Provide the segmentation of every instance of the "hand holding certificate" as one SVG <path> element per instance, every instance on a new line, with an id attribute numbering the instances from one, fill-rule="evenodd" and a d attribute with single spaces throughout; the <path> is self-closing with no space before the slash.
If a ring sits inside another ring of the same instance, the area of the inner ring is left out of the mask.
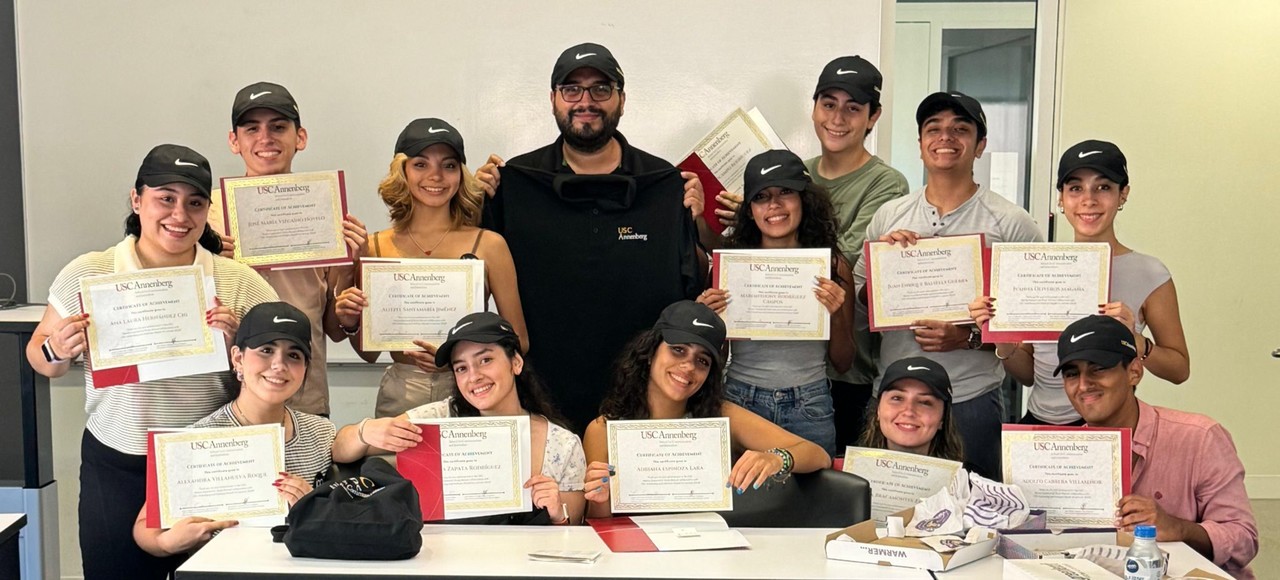
<path id="1" fill-rule="evenodd" d="M 1049 527 L 1114 527 L 1118 501 L 1131 491 L 1131 433 L 1129 429 L 1113 429 L 1077 427 L 1004 425 L 1002 435 L 1003 476 L 1005 483 L 1019 485 L 1031 509 L 1046 509 Z"/>
<path id="2" fill-rule="evenodd" d="M 286 515 L 288 503 L 272 484 L 285 469 L 283 427 L 274 424 L 220 429 L 189 429 L 149 433 L 147 527 L 171 528 L 177 520 L 187 517 L 198 516 L 216 520 L 237 519 Z"/>
<path id="3" fill-rule="evenodd" d="M 915 506 L 921 499 L 931 496 L 949 484 L 962 463 L 923 455 L 879 449 L 848 447 L 844 458 L 843 471 L 855 474 L 867 480 L 872 488 L 872 518 L 879 519 Z"/>
<path id="4" fill-rule="evenodd" d="M 726 417 L 702 419 L 648 420 L 633 421 L 615 420 L 607 422 L 607 442 L 610 464 L 616 468 L 616 475 L 608 480 L 612 513 L 638 512 L 665 512 L 720 511 L 732 509 L 732 491 L 727 485 L 731 469 L 729 421 Z"/>
<path id="5" fill-rule="evenodd" d="M 361 347 L 367 351 L 398 351 L 421 350 L 413 341 L 417 338 L 437 345 L 444 341 L 453 323 L 466 315 L 484 310 L 484 262 L 479 260 L 409 259 L 363 259 L 361 263 L 361 287 L 368 297 L 368 307 L 361 312 Z"/>
<path id="6" fill-rule="evenodd" d="M 741 108 L 735 110 L 712 131 L 703 138 L 677 166 L 682 170 L 696 173 L 703 186 L 705 201 L 703 216 L 707 225 L 720 234 L 724 229 L 715 213 L 719 205 L 715 198 L 722 191 L 742 193 L 744 169 L 750 158 L 764 151 L 787 148 L 756 107 L 745 113 Z"/>
<path id="7" fill-rule="evenodd" d="M 522 486 L 531 478 L 531 445 L 529 416 L 505 417 L 472 417 L 422 420 L 415 421 L 422 429 L 422 443 L 397 455 L 397 469 L 418 488 L 424 521 L 446 520 L 527 511 L 532 510 L 531 491 Z"/>
<path id="8" fill-rule="evenodd" d="M 344 177 L 341 170 L 222 179 L 223 206 L 227 232 L 236 239 L 235 259 L 250 266 L 280 269 L 352 263 L 352 258 L 344 234 L 343 225 L 346 209 Z"/>
<path id="9" fill-rule="evenodd" d="M 1109 302 L 1111 251 L 1108 243 L 996 243 L 992 247 L 988 295 L 998 299 L 998 308 L 987 324 L 982 336 L 985 342 L 1052 341 L 1071 323 L 1090 314 L 1096 314 L 1100 305 Z"/>
<path id="10" fill-rule="evenodd" d="M 905 248 L 895 243 L 867 241 L 864 245 L 869 324 L 872 331 L 908 328 L 920 320 L 936 320 L 953 323 L 970 322 L 967 304 L 982 294 L 983 276 L 983 238 L 980 234 L 919 239 L 916 244 Z"/>
<path id="11" fill-rule="evenodd" d="M 797 249 L 793 250 L 716 250 L 713 256 L 713 271 L 714 287 L 730 291 L 732 299 L 721 316 L 725 322 L 729 339 L 778 340 L 828 340 L 830 336 L 830 313 L 815 297 L 812 289 L 817 277 L 830 278 L 832 257 L 830 249 Z"/>

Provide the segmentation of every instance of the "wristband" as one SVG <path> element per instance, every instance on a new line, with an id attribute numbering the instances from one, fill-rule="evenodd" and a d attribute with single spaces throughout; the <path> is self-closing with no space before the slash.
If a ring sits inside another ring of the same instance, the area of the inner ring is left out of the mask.
<path id="1" fill-rule="evenodd" d="M 340 330 L 345 333 L 348 337 L 356 335 L 360 329 L 360 325 L 358 321 L 354 328 L 348 328 L 340 322 L 338 324 Z"/>
<path id="2" fill-rule="evenodd" d="M 1154 344 L 1152 340 L 1144 336 L 1145 348 L 1140 360 L 1145 362 L 1152 352 Z"/>
<path id="3" fill-rule="evenodd" d="M 792 454 L 789 450 L 782 448 L 771 448 L 768 452 L 778 456 L 783 462 L 782 468 L 776 473 L 772 477 L 775 481 L 784 482 L 789 478 L 794 465 L 794 458 Z"/>
<path id="4" fill-rule="evenodd" d="M 567 507 L 567 503 L 562 503 L 562 510 L 563 520 L 554 523 L 557 525 L 571 525 L 570 516 Z"/>
<path id="5" fill-rule="evenodd" d="M 359 441 L 363 444 L 367 446 L 372 446 L 363 438 L 363 430 L 366 424 L 369 420 L 369 418 L 365 418 L 358 424 L 358 435 Z"/>
<path id="6" fill-rule="evenodd" d="M 50 343 L 52 336 L 46 338 L 44 342 L 41 345 L 41 350 L 48 363 L 58 364 L 66 361 L 68 359 L 63 359 L 57 356 Z"/>
<path id="7" fill-rule="evenodd" d="M 994 350 L 995 357 L 999 360 L 1002 361 L 1008 360 L 1015 353 L 1018 348 L 1017 346 L 1007 355 L 1003 357 L 1000 356 L 999 351 L 999 345 L 996 345 L 996 348 Z"/>

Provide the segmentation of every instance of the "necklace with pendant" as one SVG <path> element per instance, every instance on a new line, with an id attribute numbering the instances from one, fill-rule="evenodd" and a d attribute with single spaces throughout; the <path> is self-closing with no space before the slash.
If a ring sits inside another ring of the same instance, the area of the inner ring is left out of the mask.
<path id="1" fill-rule="evenodd" d="M 405 230 L 405 234 L 415 246 L 427 256 L 431 256 L 433 251 L 438 247 L 452 230 L 453 228 L 448 229 L 430 249 L 425 248 L 420 244 L 417 241 L 407 229 Z"/>

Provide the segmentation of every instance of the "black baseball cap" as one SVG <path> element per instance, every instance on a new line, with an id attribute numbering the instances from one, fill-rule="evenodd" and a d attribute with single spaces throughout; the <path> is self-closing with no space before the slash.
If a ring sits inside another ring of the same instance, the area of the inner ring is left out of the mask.
<path id="1" fill-rule="evenodd" d="M 923 357 L 909 357 L 894 362 L 887 367 L 882 378 L 876 397 L 887 390 L 894 390 L 898 381 L 909 378 L 917 380 L 928 386 L 936 396 L 946 404 L 950 405 L 952 401 L 952 387 L 949 375 L 942 365 L 930 359 Z"/>
<path id="2" fill-rule="evenodd" d="M 767 187 L 777 186 L 801 192 L 813 181 L 803 162 L 796 154 L 784 149 L 761 152 L 749 160 L 744 171 L 744 198 L 748 200 Z"/>
<path id="3" fill-rule="evenodd" d="M 1129 181 L 1126 158 L 1119 148 L 1113 143 L 1097 140 L 1087 140 L 1068 148 L 1063 154 L 1058 165 L 1057 189 L 1061 189 L 1071 173 L 1078 169 L 1085 168 L 1094 169 L 1121 187 L 1128 185 Z"/>
<path id="4" fill-rule="evenodd" d="M 443 143 L 452 147 L 462 163 L 466 163 L 463 140 L 461 135 L 451 124 L 436 118 L 415 119 L 406 126 L 397 139 L 394 153 L 401 153 L 413 158 L 432 144 Z"/>
<path id="5" fill-rule="evenodd" d="M 1134 333 L 1118 320 L 1109 316 L 1091 315 L 1074 322 L 1067 327 L 1059 337 L 1057 349 L 1059 364 L 1054 371 L 1055 377 L 1070 363 L 1081 360 L 1096 364 L 1103 368 L 1112 368 L 1122 363 L 1126 363 L 1137 357 Z"/>
<path id="6" fill-rule="evenodd" d="M 707 349 L 719 365 L 723 366 L 723 358 L 721 348 L 726 339 L 727 329 L 722 319 L 706 305 L 689 300 L 682 300 L 665 307 L 653 328 L 658 331 L 665 343 L 672 344 L 697 344 Z"/>
<path id="7" fill-rule="evenodd" d="M 838 89 L 848 93 L 853 100 L 861 104 L 879 103 L 883 79 L 882 75 L 878 69 L 868 61 L 857 55 L 838 57 L 827 64 L 820 75 L 812 98 L 817 99 L 822 91 L 828 89 Z"/>
<path id="8" fill-rule="evenodd" d="M 185 146 L 170 144 L 163 144 L 155 147 L 144 158 L 137 175 L 137 182 L 150 187 L 157 187 L 171 183 L 179 182 L 191 185 L 205 198 L 209 198 L 211 189 L 211 170 L 209 162 L 204 156 Z"/>
<path id="9" fill-rule="evenodd" d="M 509 338 L 519 341 L 519 337 L 515 332 L 511 324 L 496 313 L 488 312 L 480 312 L 466 315 L 458 321 L 456 325 L 450 329 L 445 341 L 436 348 L 435 363 L 438 367 L 448 367 L 451 362 L 451 352 L 460 341 L 467 341 L 486 344 L 496 343 L 504 339 Z"/>
<path id="10" fill-rule="evenodd" d="M 237 93 L 233 102 L 231 119 L 233 128 L 239 124 L 243 115 L 252 109 L 263 108 L 275 111 L 300 124 L 300 115 L 297 102 L 286 88 L 278 84 L 267 82 L 257 82 L 243 88 Z"/>
<path id="11" fill-rule="evenodd" d="M 617 61 L 608 49 L 601 45 L 593 43 L 584 43 L 566 49 L 558 58 L 553 69 L 551 79 L 551 88 L 558 86 L 573 72 L 579 68 L 588 67 L 598 70 L 608 78 L 617 84 L 618 88 L 622 89 L 624 85 L 624 74 Z"/>
<path id="12" fill-rule="evenodd" d="M 987 136 L 987 121 L 981 105 L 976 99 L 959 92 L 937 92 L 926 97 L 917 108 L 916 117 L 918 128 L 918 134 L 922 129 L 925 121 L 932 116 L 944 110 L 949 110 L 959 116 L 967 119 L 974 123 L 977 127 L 979 142 Z"/>
<path id="13" fill-rule="evenodd" d="M 311 359 L 311 340 L 312 332 L 311 321 L 301 310 L 285 302 L 266 302 L 254 306 L 241 320 L 235 339 L 235 345 L 243 349 L 257 347 L 282 339 L 292 342 L 300 348 L 307 359 Z"/>

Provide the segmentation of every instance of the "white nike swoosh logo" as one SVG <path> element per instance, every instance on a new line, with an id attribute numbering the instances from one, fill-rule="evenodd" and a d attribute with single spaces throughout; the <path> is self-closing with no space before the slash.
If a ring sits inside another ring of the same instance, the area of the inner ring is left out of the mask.
<path id="1" fill-rule="evenodd" d="M 579 60 L 590 56 L 594 56 L 598 53 L 586 53 L 584 54 L 576 54 L 575 58 Z"/>
<path id="2" fill-rule="evenodd" d="M 473 323 L 474 322 L 468 322 L 459 325 L 451 330 L 450 333 L 451 335 L 454 334 L 464 327 L 469 325 Z"/>
<path id="3" fill-rule="evenodd" d="M 760 175 L 764 175 L 782 166 L 783 165 L 779 164 L 768 168 L 761 169 Z"/>
<path id="4" fill-rule="evenodd" d="M 1095 150 L 1095 151 L 1086 152 L 1082 152 L 1078 154 L 1078 158 L 1082 159 L 1089 156 L 1096 154 L 1102 153 L 1103 152 L 1099 150 Z"/>
<path id="5" fill-rule="evenodd" d="M 175 161 L 175 165 L 184 166 L 189 166 L 198 167 L 198 163 L 184 162 L 179 159 L 178 159 L 176 160 Z"/>
<path id="6" fill-rule="evenodd" d="M 926 367 L 918 366 L 914 366 L 908 365 L 906 370 L 910 371 L 925 370 L 931 370 L 930 368 Z"/>
<path id="7" fill-rule="evenodd" d="M 511 332 L 511 329 L 508 327 L 504 325 L 499 325 L 499 328 L 503 330 L 504 331 Z"/>
<path id="8" fill-rule="evenodd" d="M 295 323 L 298 321 L 291 319 L 285 318 L 281 318 L 277 316 L 273 316 L 273 323 L 279 323 L 288 322 Z"/>
<path id="9" fill-rule="evenodd" d="M 1097 331 L 1092 331 L 1079 335 L 1073 335 L 1070 339 L 1070 343 L 1074 343 L 1083 338 L 1095 333 Z"/>
<path id="10" fill-rule="evenodd" d="M 700 322 L 700 321 L 695 318 L 692 322 L 693 325 L 698 326 L 710 328 L 714 328 L 714 326 L 710 324 Z"/>
<path id="11" fill-rule="evenodd" d="M 857 70 L 848 70 L 838 69 L 836 72 L 837 75 L 856 74 L 857 74 Z"/>
<path id="12" fill-rule="evenodd" d="M 255 100 L 260 97 L 264 95 L 271 94 L 271 91 L 265 91 L 258 93 L 254 93 L 249 96 L 250 100 Z"/>
<path id="13" fill-rule="evenodd" d="M 428 131 L 431 134 L 433 134 L 441 132 L 447 132 L 450 130 L 443 128 L 429 128 Z"/>

